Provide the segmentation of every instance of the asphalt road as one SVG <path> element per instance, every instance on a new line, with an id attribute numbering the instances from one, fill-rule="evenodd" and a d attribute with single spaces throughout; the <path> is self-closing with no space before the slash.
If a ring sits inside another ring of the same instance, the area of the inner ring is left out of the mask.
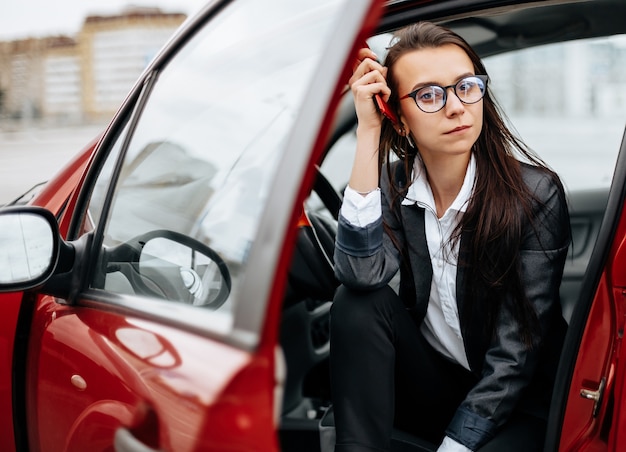
<path id="1" fill-rule="evenodd" d="M 0 128 L 0 205 L 9 202 L 28 190 L 33 186 L 49 179 L 58 171 L 102 130 L 104 126 L 91 126 L 56 128 L 32 127 L 13 128 Z"/>

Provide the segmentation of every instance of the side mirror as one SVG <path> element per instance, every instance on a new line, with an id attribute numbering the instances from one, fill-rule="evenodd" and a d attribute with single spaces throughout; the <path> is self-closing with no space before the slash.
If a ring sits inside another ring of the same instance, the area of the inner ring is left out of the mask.
<path id="1" fill-rule="evenodd" d="M 60 251 L 60 237 L 57 222 L 52 213 L 42 208 L 36 207 L 18 207 L 0 210 L 0 291 L 4 292 L 24 290 L 39 286 L 49 279 L 55 271 Z"/>

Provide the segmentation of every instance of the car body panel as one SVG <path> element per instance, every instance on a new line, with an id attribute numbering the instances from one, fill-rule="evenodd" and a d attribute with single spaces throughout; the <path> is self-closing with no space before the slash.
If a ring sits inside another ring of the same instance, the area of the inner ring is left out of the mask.
<path id="1" fill-rule="evenodd" d="M 51 211 L 59 219 L 76 189 L 82 186 L 82 181 L 85 171 L 89 164 L 94 154 L 98 142 L 100 138 L 98 136 L 90 143 L 62 168 L 32 199 L 28 204 L 44 207 Z M 66 231 L 61 230 L 63 236 L 66 237 Z"/>
<path id="2" fill-rule="evenodd" d="M 41 450 L 84 450 L 113 443 L 113 433 L 122 426 L 140 430 L 143 422 L 154 422 L 158 428 L 151 429 L 149 437 L 141 438 L 150 446 L 167 450 L 219 449 L 219 436 L 203 434 L 215 410 L 239 410 L 239 416 L 227 417 L 232 423 L 225 422 L 221 425 L 243 441 L 250 441 L 273 445 L 271 400 L 265 400 L 262 395 L 271 394 L 273 370 L 267 360 L 180 330 L 140 319 L 92 308 L 67 306 L 59 303 L 52 297 L 43 297 L 36 306 L 28 365 L 29 411 L 28 425 L 36 426 Z M 220 406 L 218 402 L 228 390 L 228 384 L 244 379 L 252 394 L 240 393 L 227 399 L 227 407 Z M 150 419 L 146 412 L 158 413 L 157 419 Z M 245 413 L 249 411 L 255 414 L 249 419 Z"/>
<path id="3" fill-rule="evenodd" d="M 623 377 L 626 375 L 626 348 L 621 342 L 616 352 L 617 365 L 615 369 L 614 404 L 616 408 L 613 410 L 612 433 L 609 439 L 609 448 L 612 450 L 619 450 L 626 442 L 626 411 L 618 407 L 623 407 L 626 402 L 626 378 Z M 625 290 L 623 288 L 616 291 L 615 298 L 621 305 L 622 313 L 622 320 L 626 314 L 626 307 Z"/>
<path id="4" fill-rule="evenodd" d="M 21 305 L 22 295 L 21 291 L 16 293 L 0 294 L 0 302 L 2 306 L 2 314 L 0 317 L 0 358 L 1 362 L 0 367 L 0 384 L 0 418 L 4 422 L 0 422 L 0 450 L 15 450 L 14 431 L 13 401 L 14 391 L 12 376 L 12 370 L 15 366 L 14 357 L 14 352 L 16 337 L 16 329 Z M 17 340 L 24 340 L 20 336 Z"/>
<path id="5" fill-rule="evenodd" d="M 580 348 L 581 352 L 588 352 L 594 359 L 583 362 L 578 361 L 573 375 L 571 390 L 568 398 L 567 411 L 563 424 L 560 450 L 566 451 L 575 450 L 584 450 L 593 443 L 601 425 L 601 420 L 593 416 L 594 401 L 580 397 L 580 389 L 597 390 L 602 380 L 608 375 L 611 357 L 609 352 L 613 343 L 614 322 L 612 298 L 604 277 L 600 284 L 591 310 L 589 314 L 589 319 Z"/>

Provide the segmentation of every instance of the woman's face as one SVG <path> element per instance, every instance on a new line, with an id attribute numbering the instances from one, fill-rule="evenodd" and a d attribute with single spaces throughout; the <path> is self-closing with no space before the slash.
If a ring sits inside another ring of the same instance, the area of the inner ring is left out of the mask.
<path id="1" fill-rule="evenodd" d="M 421 111 L 411 97 L 400 100 L 401 119 L 406 130 L 410 131 L 420 153 L 426 159 L 447 155 L 469 154 L 481 131 L 483 122 L 483 100 L 473 104 L 463 104 L 450 87 L 447 91 L 447 102 L 442 109 L 434 113 L 428 113 Z M 473 63 L 463 49 L 453 44 L 448 44 L 437 48 L 429 48 L 411 51 L 401 56 L 396 62 L 393 69 L 398 88 L 398 95 L 401 97 L 422 86 L 435 84 L 443 87 L 456 84 L 462 78 L 469 75 L 475 75 Z"/>

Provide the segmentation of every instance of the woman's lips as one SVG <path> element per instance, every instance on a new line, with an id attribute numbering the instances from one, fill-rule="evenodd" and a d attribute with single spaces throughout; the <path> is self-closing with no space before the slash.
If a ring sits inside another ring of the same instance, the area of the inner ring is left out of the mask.
<path id="1" fill-rule="evenodd" d="M 445 133 L 447 134 L 451 134 L 460 133 L 470 128 L 471 127 L 466 125 L 464 126 L 460 126 L 453 129 Z"/>

